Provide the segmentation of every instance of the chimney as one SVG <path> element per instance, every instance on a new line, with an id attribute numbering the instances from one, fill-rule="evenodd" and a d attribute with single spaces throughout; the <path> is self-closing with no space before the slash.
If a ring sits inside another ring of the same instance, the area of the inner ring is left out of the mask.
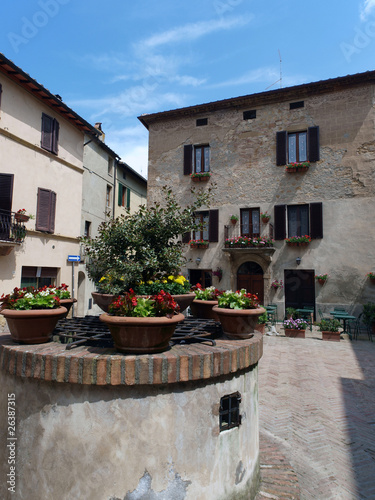
<path id="1" fill-rule="evenodd" d="M 99 139 L 103 142 L 105 142 L 105 134 L 102 130 L 102 122 L 96 122 L 94 127 L 100 132 Z"/>

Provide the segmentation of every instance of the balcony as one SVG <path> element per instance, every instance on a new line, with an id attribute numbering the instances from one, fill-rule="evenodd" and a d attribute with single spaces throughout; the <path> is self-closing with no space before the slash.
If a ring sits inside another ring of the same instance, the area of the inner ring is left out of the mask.
<path id="1" fill-rule="evenodd" d="M 4 256 L 9 254 L 13 248 L 20 245 L 24 241 L 26 234 L 26 229 L 24 224 L 20 221 L 16 220 L 15 213 L 10 211 L 0 210 L 0 256 Z"/>
<path id="2" fill-rule="evenodd" d="M 261 224 L 254 227 L 250 224 L 244 225 L 238 224 L 224 225 L 224 246 L 223 251 L 232 254 L 257 254 L 263 257 L 266 261 L 270 262 L 275 251 L 273 236 L 273 224 Z"/>

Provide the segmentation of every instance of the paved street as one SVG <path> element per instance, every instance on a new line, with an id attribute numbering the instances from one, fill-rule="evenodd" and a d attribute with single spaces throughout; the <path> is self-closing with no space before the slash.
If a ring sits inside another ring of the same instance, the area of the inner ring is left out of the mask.
<path id="1" fill-rule="evenodd" d="M 261 446 L 261 468 L 263 481 L 258 499 L 273 498 L 295 498 L 321 500 L 375 499 L 375 344 L 363 337 L 357 341 L 323 342 L 319 332 L 313 331 L 306 340 L 264 335 L 264 354 L 259 365 L 259 391 Z"/>

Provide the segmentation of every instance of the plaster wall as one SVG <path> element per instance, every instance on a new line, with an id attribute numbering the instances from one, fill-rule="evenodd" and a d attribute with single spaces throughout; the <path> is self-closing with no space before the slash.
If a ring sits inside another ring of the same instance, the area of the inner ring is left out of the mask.
<path id="1" fill-rule="evenodd" d="M 251 370 L 214 381 L 179 384 L 168 386 L 110 387 L 84 386 L 73 384 L 40 382 L 0 373 L 0 400 L 6 403 L 8 394 L 15 394 L 16 428 L 16 497 L 37 500 L 41 498 L 108 500 L 139 498 L 151 498 L 167 500 L 222 500 L 254 498 L 258 483 L 258 368 L 256 364 Z M 219 433 L 219 409 L 220 397 L 240 391 L 242 399 L 240 406 L 243 424 L 235 428 Z M 5 458 L 7 451 L 4 432 L 1 436 L 1 476 L 5 477 L 10 468 Z M 0 498 L 11 498 L 6 483 L 2 481 L 0 487 Z M 0 406 L 0 419 L 6 422 L 6 404 Z"/>

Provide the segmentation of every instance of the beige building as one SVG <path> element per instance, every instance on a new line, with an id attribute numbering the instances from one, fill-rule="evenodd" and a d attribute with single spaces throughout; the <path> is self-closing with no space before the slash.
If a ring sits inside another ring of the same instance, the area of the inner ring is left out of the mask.
<path id="1" fill-rule="evenodd" d="M 147 180 L 123 161 L 119 161 L 117 165 L 116 176 L 116 184 L 117 200 L 115 200 L 115 217 L 126 213 L 127 208 L 132 213 L 138 210 L 139 206 L 147 204 Z"/>
<path id="2" fill-rule="evenodd" d="M 77 290 L 77 274 L 72 282 L 72 262 L 68 262 L 68 255 L 80 255 L 80 248 L 83 166 L 84 135 L 88 134 L 97 135 L 97 130 L 63 103 L 60 97 L 51 93 L 1 54 L 0 55 L 0 198 L 0 294 L 9 292 L 16 286 L 55 284 L 68 283 L 70 291 Z M 22 209 L 35 217 L 25 222 L 17 222 L 15 213 Z"/>
<path id="3" fill-rule="evenodd" d="M 366 277 L 367 273 L 375 270 L 374 224 L 372 215 L 375 211 L 375 107 L 375 71 L 364 73 L 142 116 L 140 120 L 149 131 L 148 201 L 159 200 L 163 184 L 171 186 L 182 204 L 191 202 L 191 185 L 204 189 L 215 184 L 217 188 L 212 206 L 196 214 L 201 224 L 201 229 L 185 239 L 186 272 L 192 282 L 212 283 L 221 288 L 237 289 L 243 287 L 258 294 L 264 304 L 273 303 L 278 305 L 279 318 L 283 315 L 285 307 L 313 307 L 317 319 L 319 310 L 326 312 L 339 305 L 357 313 L 362 303 L 375 299 L 375 288 Z M 307 243 L 290 245 L 288 238 L 307 236 Z M 188 240 L 203 240 L 207 247 L 192 248 Z M 286 170 L 291 163 L 306 164 L 296 172 Z M 316 275 L 329 274 L 324 286 L 318 283 Z M 272 286 L 274 280 L 283 281 L 284 287 L 276 289 Z M 268 212 L 271 221 L 265 223 L 260 215 Z M 230 221 L 233 214 L 239 219 L 235 224 Z M 198 183 L 193 183 L 197 173 L 201 178 Z M 217 276 L 219 269 L 223 274 L 220 282 Z"/>

